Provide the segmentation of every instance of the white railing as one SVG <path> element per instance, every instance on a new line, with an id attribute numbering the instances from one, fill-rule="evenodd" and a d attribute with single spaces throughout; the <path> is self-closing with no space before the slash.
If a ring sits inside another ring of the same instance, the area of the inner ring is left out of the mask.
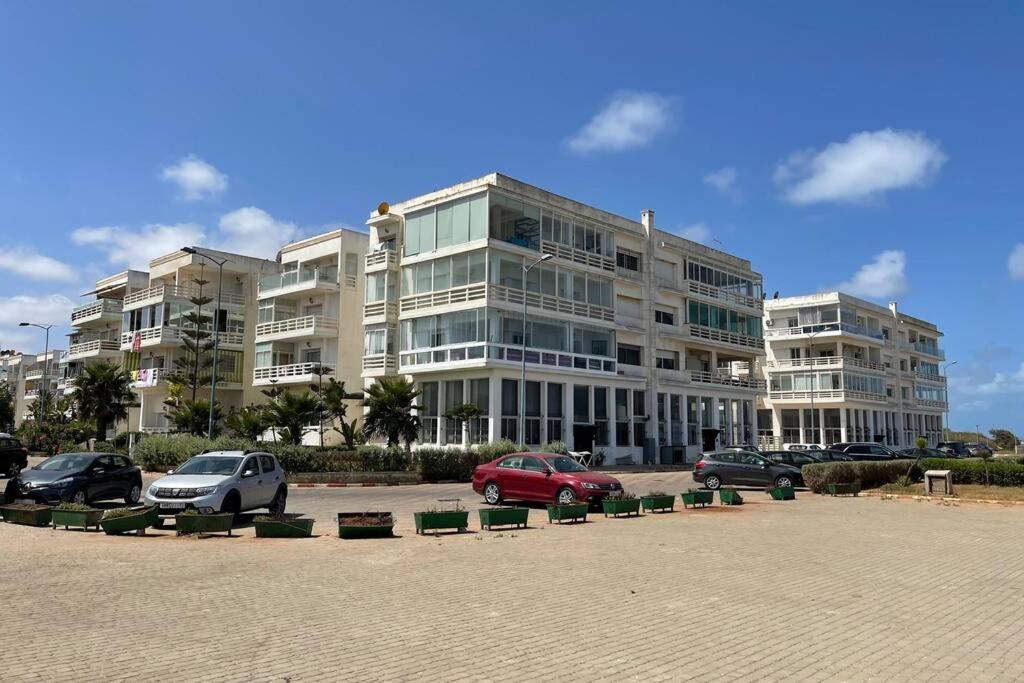
<path id="1" fill-rule="evenodd" d="M 482 300 L 486 297 L 487 286 L 484 282 L 429 293 L 407 296 L 400 299 L 400 310 L 404 313 L 432 307 Z M 365 309 L 364 316 L 370 315 Z"/>
<path id="2" fill-rule="evenodd" d="M 691 370 L 690 375 L 691 382 L 737 387 L 756 390 L 766 390 L 766 382 L 763 380 L 712 372 Z"/>
<path id="3" fill-rule="evenodd" d="M 835 367 L 850 366 L 874 370 L 881 372 L 886 370 L 885 366 L 881 363 L 863 360 L 846 356 L 824 356 L 822 357 L 787 359 L 779 359 L 768 362 L 768 367 L 776 369 Z"/>
<path id="4" fill-rule="evenodd" d="M 374 354 L 372 355 L 367 355 L 363 357 L 363 371 L 369 373 L 375 373 L 386 374 L 393 373 L 397 370 L 397 366 L 394 354 Z"/>
<path id="5" fill-rule="evenodd" d="M 259 288 L 261 296 L 267 296 L 270 291 L 287 288 L 304 289 L 321 287 L 334 288 L 338 287 L 338 277 L 333 268 L 329 271 L 318 268 L 311 268 L 306 267 L 279 274 L 266 276 L 260 279 Z"/>
<path id="6" fill-rule="evenodd" d="M 121 344 L 116 340 L 96 340 L 70 345 L 68 352 L 68 358 L 82 357 L 99 353 L 102 351 L 109 351 L 118 352 L 121 348 Z"/>
<path id="7" fill-rule="evenodd" d="M 468 343 L 409 351 L 400 353 L 399 368 L 401 372 L 417 366 L 465 361 L 481 361 L 485 359 L 496 361 L 505 361 L 519 364 L 523 361 L 522 347 L 515 345 L 489 344 L 485 342 L 473 342 Z M 527 348 L 526 353 L 526 363 L 532 365 L 543 365 L 562 368 L 612 373 L 616 373 L 616 359 L 607 357 L 554 351 L 535 350 Z"/>
<path id="8" fill-rule="evenodd" d="M 41 379 L 44 373 L 43 366 L 38 366 L 36 367 L 30 367 L 25 370 L 24 375 L 24 379 L 28 380 Z"/>
<path id="9" fill-rule="evenodd" d="M 616 258 L 595 254 L 556 242 L 541 241 L 541 253 L 549 254 L 575 263 L 592 267 L 614 273 L 616 269 Z"/>
<path id="10" fill-rule="evenodd" d="M 71 314 L 71 324 L 75 325 L 94 318 L 99 317 L 106 313 L 120 315 L 122 311 L 122 301 L 113 299 L 99 299 L 95 301 L 75 308 Z"/>
<path id="11" fill-rule="evenodd" d="M 164 372 L 162 368 L 139 368 L 128 372 L 131 379 L 133 388 L 144 388 L 157 386 L 162 379 L 161 375 Z"/>
<path id="12" fill-rule="evenodd" d="M 339 320 L 316 315 L 307 316 L 257 324 L 255 334 L 257 338 L 274 335 L 300 336 L 307 335 L 316 335 L 337 336 L 339 329 Z"/>
<path id="13" fill-rule="evenodd" d="M 139 346 L 150 346 L 162 344 L 173 344 L 180 343 L 184 335 L 184 328 L 163 326 L 146 328 L 140 330 L 121 333 L 120 344 L 121 350 L 132 350 L 136 334 L 139 338 Z M 215 335 L 219 337 L 219 344 L 240 346 L 244 344 L 244 333 L 224 331 L 218 333 L 207 331 L 210 336 L 205 339 L 213 341 Z"/>
<path id="14" fill-rule="evenodd" d="M 718 329 L 694 324 L 690 322 L 690 336 L 695 338 L 726 343 L 749 348 L 764 349 L 764 340 L 759 337 L 750 337 L 745 335 L 741 335 Z"/>
<path id="15" fill-rule="evenodd" d="M 709 285 L 700 282 L 689 280 L 688 285 L 690 293 L 695 294 L 728 302 L 743 306 L 760 311 L 763 310 L 763 300 L 731 292 Z"/>
<path id="16" fill-rule="evenodd" d="M 837 390 L 796 391 L 777 391 L 773 390 L 769 392 L 769 398 L 773 400 L 810 400 L 812 393 L 815 400 L 824 399 L 838 399 L 842 400 L 853 399 L 884 403 L 888 402 L 888 396 L 858 391 L 837 389 Z"/>
<path id="17" fill-rule="evenodd" d="M 915 398 L 914 403 L 919 406 L 937 408 L 945 410 L 947 406 L 947 401 Z"/>
<path id="18" fill-rule="evenodd" d="M 364 319 L 381 316 L 388 318 L 392 318 L 397 316 L 398 308 L 398 304 L 393 301 L 379 301 L 381 302 L 365 303 L 363 314 Z"/>
<path id="19" fill-rule="evenodd" d="M 947 382 L 946 377 L 936 373 L 925 373 L 913 371 L 914 376 L 919 379 L 945 384 Z"/>
<path id="20" fill-rule="evenodd" d="M 387 268 L 398 265 L 399 261 L 398 252 L 390 250 L 381 250 L 372 253 L 368 253 L 365 258 L 365 268 L 367 272 L 384 268 Z"/>
<path id="21" fill-rule="evenodd" d="M 172 298 L 179 299 L 187 299 L 199 296 L 199 288 L 195 286 L 184 286 L 164 284 L 137 291 L 127 295 L 123 303 L 124 308 L 139 306 L 147 303 L 151 300 L 160 300 Z M 245 301 L 244 295 L 229 293 L 220 293 L 221 304 L 244 305 Z M 214 309 L 217 296 L 216 287 L 208 287 L 203 288 L 203 296 L 213 299 L 212 303 L 204 305 L 204 308 Z"/>
<path id="22" fill-rule="evenodd" d="M 873 339 L 880 342 L 884 341 L 881 331 L 876 332 L 867 328 L 845 323 L 818 323 L 794 327 L 783 327 L 779 328 L 771 327 L 766 328 L 764 333 L 766 337 L 778 337 L 801 336 L 826 332 L 846 332 Z"/>
<path id="23" fill-rule="evenodd" d="M 526 292 L 527 306 L 556 313 L 574 315 L 607 322 L 615 322 L 615 313 L 613 308 L 571 300 L 535 292 Z M 523 290 L 490 283 L 487 287 L 487 297 L 496 301 L 522 305 L 523 301 Z"/>
<path id="24" fill-rule="evenodd" d="M 313 374 L 315 370 L 323 365 L 319 363 L 308 362 L 306 363 L 259 367 L 254 368 L 253 375 L 254 381 L 287 380 L 295 380 L 299 381 L 308 380 Z"/>

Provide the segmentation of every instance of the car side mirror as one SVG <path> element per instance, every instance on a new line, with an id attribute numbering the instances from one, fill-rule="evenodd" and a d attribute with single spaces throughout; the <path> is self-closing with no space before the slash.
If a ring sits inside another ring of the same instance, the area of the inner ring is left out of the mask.
<path id="1" fill-rule="evenodd" d="M 174 469 L 170 469 L 168 470 L 167 471 L 167 475 L 169 475 L 173 474 L 175 470 Z"/>
<path id="2" fill-rule="evenodd" d="M 257 475 L 259 473 L 255 470 L 249 469 L 242 472 L 242 478 L 249 478 Z"/>

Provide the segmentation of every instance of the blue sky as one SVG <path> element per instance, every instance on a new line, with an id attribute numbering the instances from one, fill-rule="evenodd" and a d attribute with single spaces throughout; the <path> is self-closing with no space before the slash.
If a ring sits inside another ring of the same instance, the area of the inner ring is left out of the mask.
<path id="1" fill-rule="evenodd" d="M 795 295 L 843 285 L 882 303 L 894 297 L 906 312 L 939 323 L 951 367 L 952 425 L 959 428 L 1006 426 L 1024 433 L 1024 207 L 1022 198 L 1024 20 L 1021 6 L 1008 3 L 902 5 L 890 3 L 554 3 L 5 3 L 0 10 L 0 346 L 35 351 L 41 340 L 14 327 L 21 317 L 60 322 L 94 279 L 192 241 L 267 255 L 282 241 L 338 224 L 359 226 L 382 199 L 393 202 L 495 170 L 637 220 L 643 208 L 655 209 L 657 224 L 751 259 L 770 292 Z"/>

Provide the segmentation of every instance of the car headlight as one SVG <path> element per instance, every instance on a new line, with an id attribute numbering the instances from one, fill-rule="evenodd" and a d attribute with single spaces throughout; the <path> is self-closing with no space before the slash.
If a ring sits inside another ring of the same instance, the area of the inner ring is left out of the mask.
<path id="1" fill-rule="evenodd" d="M 148 492 L 147 490 L 148 495 L 153 496 L 155 497 L 158 490 L 158 487 L 154 484 L 149 487 Z"/>
<path id="2" fill-rule="evenodd" d="M 591 490 L 600 488 L 598 484 L 591 483 L 587 482 L 583 482 L 582 485 L 585 489 L 591 489 Z"/>
<path id="3" fill-rule="evenodd" d="M 203 496 L 213 494 L 217 489 L 216 485 L 211 487 L 207 487 L 197 488 L 195 491 L 197 496 Z"/>
<path id="4" fill-rule="evenodd" d="M 52 486 L 60 488 L 68 487 L 74 483 L 74 477 L 66 477 L 61 479 L 57 480 L 52 483 Z"/>

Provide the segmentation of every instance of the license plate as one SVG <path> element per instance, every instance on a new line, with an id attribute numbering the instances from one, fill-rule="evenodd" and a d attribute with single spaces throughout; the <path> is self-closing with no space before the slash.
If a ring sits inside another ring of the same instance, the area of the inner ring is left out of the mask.
<path id="1" fill-rule="evenodd" d="M 35 504 L 36 502 L 35 500 L 31 499 L 15 499 L 14 503 L 19 504 Z"/>
<path id="2" fill-rule="evenodd" d="M 186 505 L 185 503 L 160 503 L 160 509 L 185 509 Z"/>

